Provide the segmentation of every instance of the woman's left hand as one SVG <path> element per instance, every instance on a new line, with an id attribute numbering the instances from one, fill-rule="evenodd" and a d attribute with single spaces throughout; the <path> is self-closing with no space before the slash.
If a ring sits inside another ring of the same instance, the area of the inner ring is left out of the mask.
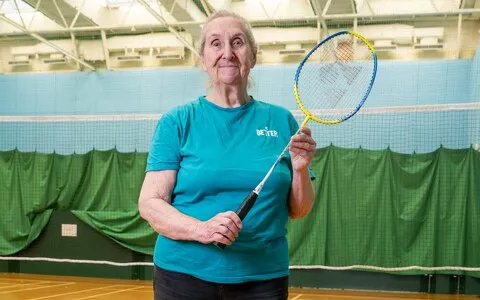
<path id="1" fill-rule="evenodd" d="M 306 127 L 302 127 L 299 131 L 303 134 L 297 134 L 291 137 L 291 143 L 289 148 L 293 169 L 296 171 L 300 171 L 308 167 L 316 151 L 316 144 L 311 135 L 311 130 Z"/>

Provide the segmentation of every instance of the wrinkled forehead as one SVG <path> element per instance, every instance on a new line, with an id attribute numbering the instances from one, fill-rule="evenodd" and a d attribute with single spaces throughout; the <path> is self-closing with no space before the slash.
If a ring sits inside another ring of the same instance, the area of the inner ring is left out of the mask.
<path id="1" fill-rule="evenodd" d="M 233 17 L 227 16 L 229 17 L 221 17 L 213 20 L 206 24 L 205 31 L 205 35 L 206 39 L 213 36 L 226 36 L 224 35 L 232 36 L 236 36 L 241 35 L 246 36 L 246 31 L 244 23 L 240 19 Z"/>

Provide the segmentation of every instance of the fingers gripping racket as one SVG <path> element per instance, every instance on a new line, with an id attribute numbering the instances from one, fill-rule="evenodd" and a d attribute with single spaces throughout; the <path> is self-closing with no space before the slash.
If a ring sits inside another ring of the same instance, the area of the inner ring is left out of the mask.
<path id="1" fill-rule="evenodd" d="M 373 46 L 360 34 L 350 31 L 340 31 L 326 38 L 317 44 L 305 57 L 300 63 L 294 76 L 294 94 L 298 105 L 305 115 L 305 119 L 296 134 L 311 120 L 324 124 L 338 124 L 349 119 L 358 112 L 365 102 L 371 90 L 376 76 L 377 64 L 377 57 Z M 274 163 L 263 179 L 257 186 L 244 200 L 236 212 L 242 221 L 256 201 L 265 183 L 277 165 L 288 151 L 290 145 L 290 141 Z M 226 245 L 219 243 L 213 243 L 223 250 Z"/>

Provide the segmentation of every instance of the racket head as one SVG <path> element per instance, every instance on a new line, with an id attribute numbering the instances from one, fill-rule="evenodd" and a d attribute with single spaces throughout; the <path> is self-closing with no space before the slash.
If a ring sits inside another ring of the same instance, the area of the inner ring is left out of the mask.
<path id="1" fill-rule="evenodd" d="M 294 83 L 294 92 L 297 103 L 308 119 L 325 124 L 337 124 L 348 119 L 358 112 L 365 102 L 373 86 L 377 70 L 377 56 L 375 50 L 369 41 L 358 33 L 351 31 L 340 31 L 326 38 L 313 47 L 300 63 L 295 74 Z"/>

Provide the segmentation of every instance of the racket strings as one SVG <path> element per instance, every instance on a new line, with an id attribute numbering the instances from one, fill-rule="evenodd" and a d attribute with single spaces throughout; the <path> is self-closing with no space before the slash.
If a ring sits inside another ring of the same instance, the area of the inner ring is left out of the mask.
<path id="1" fill-rule="evenodd" d="M 356 110 L 370 86 L 374 68 L 373 58 L 373 54 L 366 44 L 361 40 L 355 36 L 350 34 L 346 34 L 342 36 L 328 40 L 318 48 L 311 54 L 302 67 L 297 83 L 300 100 L 302 104 L 313 116 L 326 121 L 342 120 Z"/>

